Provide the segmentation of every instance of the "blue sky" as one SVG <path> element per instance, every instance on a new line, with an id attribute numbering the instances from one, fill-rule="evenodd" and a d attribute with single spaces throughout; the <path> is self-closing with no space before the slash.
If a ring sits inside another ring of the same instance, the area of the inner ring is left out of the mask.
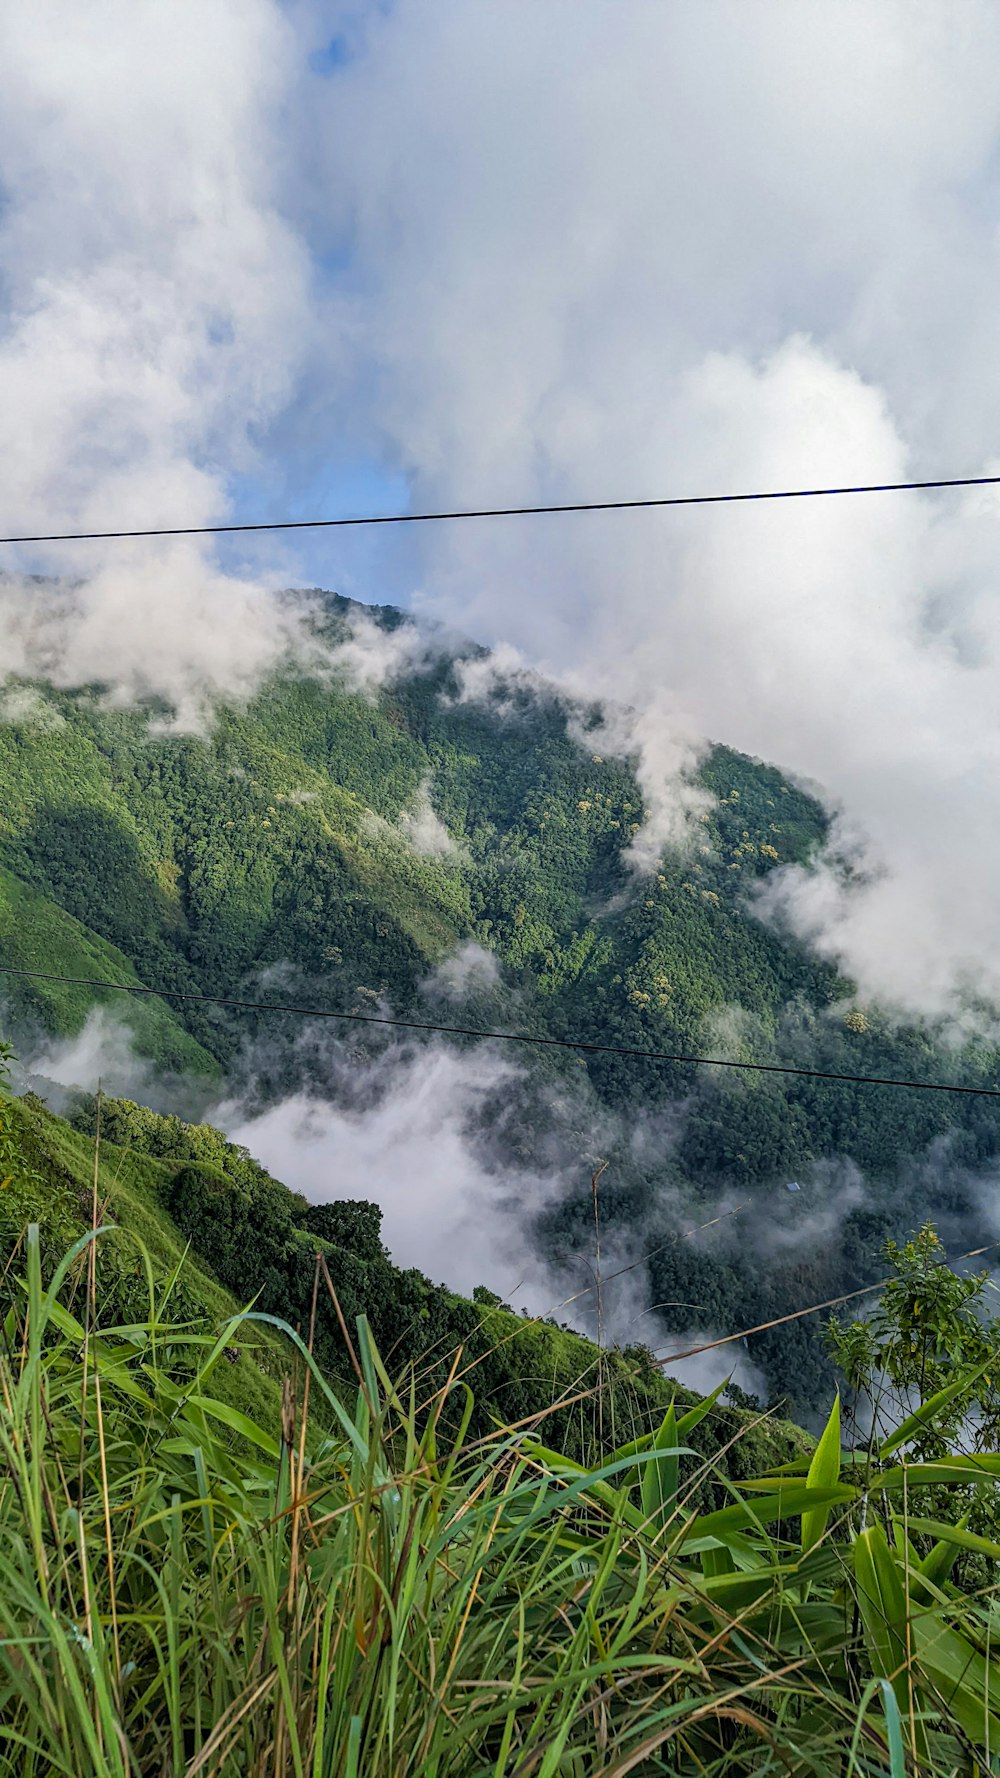
<path id="1" fill-rule="evenodd" d="M 295 520 L 398 512 L 410 510 L 409 487 L 404 477 L 369 459 L 339 460 L 331 458 L 315 463 L 267 451 L 258 473 L 230 477 L 228 486 L 231 521 L 253 523 L 275 518 Z M 413 549 L 402 534 L 381 528 L 305 532 L 277 537 L 282 552 L 290 558 L 289 573 L 295 584 L 328 588 L 365 601 L 408 604 L 416 568 Z M 219 559 L 238 568 L 260 560 L 260 546 L 251 539 L 237 537 L 226 543 L 220 542 Z"/>

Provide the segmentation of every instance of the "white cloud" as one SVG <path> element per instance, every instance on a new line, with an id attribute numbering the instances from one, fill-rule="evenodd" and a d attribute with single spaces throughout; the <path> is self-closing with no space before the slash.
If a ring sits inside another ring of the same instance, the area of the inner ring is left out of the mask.
<path id="1" fill-rule="evenodd" d="M 279 9 L 267 0 L 181 0 L 166 12 L 151 0 L 101 0 L 76 13 L 43 0 L 6 11 L 0 29 L 0 224 L 5 322 L 0 342 L 0 531 L 18 533 L 207 524 L 225 517 L 228 475 L 253 468 L 255 434 L 290 401 L 315 329 L 307 253 L 278 210 L 280 118 L 295 64 L 295 41 Z M 157 692 L 179 705 L 182 722 L 196 721 L 205 702 L 220 694 L 243 695 L 301 639 L 299 625 L 254 576 L 221 574 L 201 540 L 50 547 L 32 554 L 32 565 L 63 579 L 59 590 L 11 575 L 0 586 L 5 671 L 47 674 L 62 684 L 106 681 L 124 698 Z"/>
<path id="2" fill-rule="evenodd" d="M 416 852 L 427 857 L 456 858 L 461 854 L 453 837 L 434 809 L 430 799 L 431 780 L 429 776 L 422 783 L 410 808 L 401 812 L 398 826 Z"/>
<path id="3" fill-rule="evenodd" d="M 55 583 L 42 587 L 32 580 L 9 577 L 0 583 L 0 619 L 5 629 L 5 668 L 16 675 L 43 677 L 61 686 L 101 684 L 111 704 L 126 705 L 151 696 L 165 698 L 176 713 L 168 726 L 197 730 L 218 698 L 247 698 L 268 674 L 288 661 L 324 668 L 327 654 L 308 632 L 309 605 L 279 597 L 260 582 L 221 573 L 198 546 L 187 540 L 155 554 L 145 547 L 128 547 L 118 561 L 104 565 L 82 584 Z"/>
<path id="4" fill-rule="evenodd" d="M 492 990 L 500 986 L 501 976 L 496 955 L 470 939 L 464 943 L 440 963 L 427 979 L 423 989 L 432 997 L 441 996 L 450 1001 L 461 1001 L 471 992 Z"/>
<path id="5" fill-rule="evenodd" d="M 728 1338 L 717 1329 L 701 1327 L 691 1327 L 678 1334 L 671 1334 L 668 1346 L 658 1353 L 666 1375 L 676 1378 L 683 1386 L 706 1395 L 721 1382 L 732 1381 L 740 1388 L 766 1404 L 768 1397 L 768 1388 L 765 1376 L 749 1357 L 743 1342 Z M 670 1353 L 683 1352 L 691 1355 L 681 1358 L 671 1358 Z"/>
<path id="6" fill-rule="evenodd" d="M 65 725 L 65 720 L 58 709 L 33 685 L 13 685 L 0 696 L 0 723 L 51 731 Z"/>
<path id="7" fill-rule="evenodd" d="M 209 1116 L 274 1172 L 315 1202 L 341 1197 L 375 1200 L 384 1211 L 383 1236 L 397 1264 L 416 1267 L 466 1294 L 480 1282 L 540 1314 L 551 1312 L 560 1302 L 560 1289 L 532 1249 L 532 1222 L 559 1185 L 558 1177 L 492 1169 L 476 1139 L 476 1123 L 499 1084 L 517 1081 L 518 1070 L 481 1047 L 472 1053 L 440 1049 L 397 1052 L 340 1080 L 344 1101 L 336 1105 L 301 1092 L 248 1119 L 234 1102 L 218 1108 Z"/>
<path id="8" fill-rule="evenodd" d="M 707 0 L 696 9 L 638 0 L 625 17 L 594 0 L 515 1 L 495 14 L 459 4 L 365 10 L 350 26 L 355 55 L 325 80 L 307 75 L 305 49 L 331 36 L 328 6 L 181 0 L 168 17 L 151 1 L 100 0 L 77 17 L 46 1 L 8 11 L 0 28 L 0 243 L 5 271 L 0 349 L 0 528 L 16 532 L 223 518 L 232 475 L 261 470 L 260 444 L 276 426 L 314 468 L 332 447 L 369 451 L 409 477 L 416 505 L 639 496 L 989 469 L 994 465 L 1000 238 L 994 223 L 1000 130 L 996 9 L 904 0 Z M 1000 996 L 989 896 L 1000 858 L 991 809 L 998 759 L 997 500 L 906 497 L 418 528 L 423 560 L 415 607 L 497 647 L 493 661 L 629 707 L 619 745 L 638 748 L 650 823 L 634 850 L 641 866 L 686 823 L 690 769 L 706 736 L 722 738 L 815 778 L 849 814 L 879 870 L 849 894 L 831 874 L 784 880 L 772 906 L 859 976 L 865 995 L 953 1016 L 966 981 Z M 217 695 L 243 696 L 289 653 L 311 652 L 297 617 L 272 594 L 288 563 L 272 550 L 266 571 L 224 572 L 200 542 L 187 539 L 35 552 L 30 565 L 63 579 L 57 590 L 9 574 L 0 585 L 5 671 L 110 683 L 120 699 L 160 693 L 193 725 Z M 421 662 L 424 639 L 361 621 L 339 656 L 350 682 L 369 693 Z M 334 294 L 310 262 L 307 245 L 348 267 Z"/>
<path id="9" fill-rule="evenodd" d="M 243 1089 L 204 1115 L 285 1182 L 315 1203 L 350 1197 L 377 1202 L 383 1211 L 383 1237 L 396 1264 L 414 1267 L 466 1294 L 482 1283 L 519 1309 L 554 1318 L 594 1339 L 597 1329 L 597 1270 L 590 1218 L 591 1174 L 599 1156 L 624 1146 L 661 1164 L 678 1135 L 682 1114 L 676 1109 L 631 1123 L 626 1137 L 620 1122 L 596 1105 L 585 1086 L 550 1083 L 539 1088 L 520 1064 L 485 1044 L 466 1050 L 389 1041 L 377 1058 L 364 1061 L 328 1034 L 304 1031 L 297 1041 L 299 1061 L 315 1083 L 261 1109 L 256 1082 L 269 1074 L 268 1047 L 255 1045 L 244 1059 Z M 695 1330 L 698 1303 L 662 1305 L 651 1301 L 648 1250 L 662 1246 L 667 1228 L 696 1241 L 705 1226 L 726 1241 L 735 1204 L 692 1205 L 682 1193 L 663 1187 L 628 1231 L 610 1225 L 601 1236 L 602 1334 L 607 1345 L 640 1345 L 672 1351 L 711 1340 L 714 1333 Z M 765 1396 L 765 1383 L 741 1346 L 730 1345 L 667 1368 L 690 1387 L 709 1387 L 730 1376 L 745 1388 Z M 473 985 L 493 986 L 495 974 L 468 945 L 428 978 L 428 989 L 463 992 Z M 835 1169 L 816 1169 L 817 1197 L 797 1218 L 829 1233 L 836 1225 Z M 511 1162 L 510 1136 L 530 1131 L 530 1161 Z M 778 1217 L 786 1247 L 797 1244 L 796 1218 L 781 1205 Z M 574 1196 L 587 1206 L 583 1227 L 564 1215 Z M 666 1331 L 679 1320 L 676 1310 L 691 1311 L 692 1326 L 682 1333 Z M 553 1212 L 560 1232 L 539 1239 L 539 1228 Z"/>
<path id="10" fill-rule="evenodd" d="M 519 650 L 509 644 L 501 643 L 484 652 L 477 652 L 455 662 L 454 675 L 458 689 L 454 699 L 457 704 L 478 704 L 489 708 L 492 714 L 501 718 L 512 715 L 517 707 L 514 694 L 519 692 L 534 696 L 544 696 L 551 693 L 551 684 L 535 669 L 531 667 Z"/>
<path id="11" fill-rule="evenodd" d="M 383 628 L 361 608 L 354 608 L 347 615 L 347 635 L 332 652 L 332 666 L 350 690 L 361 693 L 373 700 L 377 692 L 401 676 L 421 670 L 433 656 L 436 644 L 427 626 L 403 623 L 392 629 Z"/>
<path id="12" fill-rule="evenodd" d="M 41 1076 L 66 1088 L 95 1092 L 100 1085 L 109 1096 L 138 1096 L 147 1101 L 155 1094 L 157 1071 L 149 1060 L 135 1052 L 132 1028 L 101 1005 L 91 1009 L 78 1035 L 67 1039 L 43 1039 L 33 1047 L 23 1066 L 26 1074 Z"/>

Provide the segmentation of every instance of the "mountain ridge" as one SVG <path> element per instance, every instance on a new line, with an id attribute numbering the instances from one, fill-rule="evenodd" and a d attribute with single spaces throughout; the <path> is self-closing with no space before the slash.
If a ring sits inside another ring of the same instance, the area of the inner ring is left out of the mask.
<path id="1" fill-rule="evenodd" d="M 943 1051 L 920 1025 L 901 1026 L 858 998 L 835 968 L 753 915 L 753 889 L 776 869 L 809 862 L 828 835 L 824 809 L 777 768 L 715 745 L 696 771 L 703 806 L 685 848 L 666 848 L 656 870 L 638 871 L 628 850 L 646 815 L 633 765 L 585 744 L 601 715 L 497 670 L 479 700 L 462 699 L 461 662 L 488 660 L 485 649 L 447 650 L 400 650 L 401 671 L 378 689 L 286 671 L 242 707 L 220 706 L 205 735 L 158 733 L 163 711 L 106 708 L 96 693 L 9 682 L 0 734 L 0 962 L 141 981 L 146 987 L 225 995 L 265 982 L 268 995 L 344 1010 L 423 1008 L 443 962 L 471 942 L 493 958 L 492 976 L 450 987 L 453 1022 L 512 1025 L 529 1033 L 677 1052 L 800 1062 L 835 1072 L 991 1080 L 998 1061 L 992 1050 Z M 963 1236 L 988 1227 L 975 1176 L 1000 1148 L 992 1107 L 838 1083 L 717 1076 L 677 1065 L 548 1051 L 517 1085 L 522 1114 L 478 1133 L 499 1173 L 544 1151 L 578 1187 L 539 1208 L 534 1237 L 544 1250 L 585 1265 L 594 1234 L 586 1184 L 596 1159 L 612 1161 L 602 1190 L 607 1232 L 632 1249 L 661 1248 L 645 1275 L 664 1328 L 685 1332 L 670 1304 L 694 1302 L 712 1326 L 750 1325 L 876 1276 L 880 1241 L 933 1211 Z M 143 1019 L 125 1007 L 136 1048 L 159 1071 L 189 1074 L 206 1104 L 219 1077 L 238 1077 L 248 1053 L 268 1056 L 257 1095 L 324 1090 L 321 1060 L 304 1055 L 296 1020 L 157 1001 Z M 830 1383 L 816 1335 L 793 1332 L 754 1340 L 750 1351 L 775 1394 L 808 1412 Z M 71 1038 L 86 1019 L 86 994 L 6 978 L 4 991 L 15 1036 Z M 677 1254 L 663 1234 L 745 1198 L 750 1211 Z M 349 644 L 358 608 L 331 596 L 322 625 L 329 646 Z M 409 620 L 390 607 L 362 615 L 369 634 L 396 636 Z M 378 1058 L 378 1038 L 352 1031 L 345 1056 Z M 778 1202 L 787 1178 L 804 1182 L 803 1205 Z"/>

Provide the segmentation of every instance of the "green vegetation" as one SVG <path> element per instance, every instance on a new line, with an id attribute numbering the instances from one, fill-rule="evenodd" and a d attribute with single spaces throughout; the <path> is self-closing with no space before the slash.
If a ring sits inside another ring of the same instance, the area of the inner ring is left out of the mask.
<path id="1" fill-rule="evenodd" d="M 34 969 L 42 959 L 47 973 L 86 982 L 88 978 L 120 983 L 124 986 L 141 986 L 136 971 L 118 948 L 95 934 L 54 902 L 7 871 L 0 868 L 0 952 L 9 967 Z M 219 1072 L 214 1058 L 184 1031 L 165 1000 L 142 997 L 129 1002 L 128 1020 L 139 1052 L 155 1057 L 162 1071 L 213 1077 Z M 31 983 L 30 998 L 47 1032 L 59 1038 L 77 1034 L 94 1005 L 108 1007 L 117 1018 L 122 1012 L 122 997 L 111 990 L 46 981 Z"/>
<path id="2" fill-rule="evenodd" d="M 570 712 L 555 696 L 501 683 L 486 703 L 461 701 L 455 663 L 443 658 L 369 699 L 337 683 L 284 676 L 243 709 L 220 709 L 209 736 L 164 734 L 161 709 L 107 709 L 97 687 L 70 693 L 40 686 L 0 728 L 0 963 L 210 995 L 260 991 L 260 972 L 280 964 L 286 973 L 264 991 L 332 1009 L 425 1011 L 428 975 L 465 940 L 488 947 L 502 968 L 498 985 L 473 985 L 446 1004 L 463 1020 L 615 1045 L 803 1063 L 834 1072 L 993 1082 L 999 1057 L 985 1048 L 941 1049 L 925 1029 L 900 1027 L 858 998 L 836 971 L 752 916 L 751 891 L 774 870 L 809 857 L 827 833 L 821 807 L 775 769 L 717 746 L 699 768 L 706 804 L 692 845 L 637 875 L 625 854 L 643 819 L 643 798 L 629 762 L 600 755 L 596 711 Z M 556 1149 L 563 1172 L 609 1158 L 601 1199 L 605 1229 L 637 1232 L 650 1251 L 649 1289 L 666 1325 L 684 1331 L 696 1302 L 700 1323 L 724 1328 L 761 1323 L 876 1279 L 882 1244 L 930 1214 L 964 1247 L 990 1238 L 971 1178 L 1000 1152 L 997 1106 L 989 1101 L 870 1090 L 842 1082 L 714 1075 L 641 1059 L 547 1051 L 523 1055 L 525 1116 L 490 1134 L 499 1162 L 527 1166 Z M 299 1087 L 309 1059 L 292 1045 L 298 1022 L 176 1001 L 117 997 L 138 1048 L 162 1073 L 201 1078 L 232 1068 L 255 1038 L 269 1039 L 268 1084 L 275 1094 Z M 776 1400 L 803 1414 L 830 1401 L 830 1366 L 812 1321 L 755 1336 L 749 1350 Z M 73 1035 L 96 1000 L 113 1010 L 117 996 L 4 977 L 3 992 L 14 1032 Z M 539 1242 L 589 1254 L 591 1213 L 584 1188 L 543 1218 Z M 681 1204 L 690 1222 L 708 1221 L 720 1205 L 746 1204 L 738 1225 L 681 1248 L 667 1241 Z M 408 820 L 427 796 L 453 848 L 416 850 Z M 347 601 L 329 599 L 327 621 L 334 639 L 350 614 Z M 778 1218 L 783 1239 L 772 1248 L 754 1233 Z M 795 1205 L 780 1199 L 786 1179 L 805 1182 Z M 349 1032 L 352 1054 L 372 1054 L 362 1029 Z"/>
<path id="3" fill-rule="evenodd" d="M 363 1314 L 353 1328 L 350 1384 L 333 1380 L 316 1353 L 314 1318 L 302 1333 L 280 1317 L 245 1308 L 213 1323 L 180 1304 L 186 1270 L 159 1284 L 160 1259 L 132 1237 L 141 1283 L 120 1315 L 122 1230 L 94 1226 L 60 1255 L 31 1223 L 8 1258 L 0 1303 L 0 1773 L 15 1778 L 398 1778 L 540 1778 L 769 1777 L 844 1773 L 846 1778 L 948 1778 L 996 1771 L 1000 1686 L 994 1593 L 1000 1542 L 959 1522 L 958 1503 L 996 1493 L 1000 1457 L 952 1452 L 953 1403 L 981 1398 L 986 1378 L 965 1365 L 974 1288 L 960 1296 L 942 1272 L 929 1233 L 897 1256 L 898 1287 L 884 1297 L 876 1360 L 934 1363 L 934 1389 L 889 1436 L 874 1435 L 860 1452 L 842 1452 L 838 1402 L 817 1445 L 735 1482 L 730 1451 L 706 1459 L 695 1443 L 718 1403 L 670 1401 L 649 1429 L 579 1463 L 551 1443 L 555 1418 L 544 1406 L 523 1426 L 495 1415 L 486 1433 L 474 1432 L 481 1370 L 457 1348 L 445 1372 L 419 1358 L 385 1363 Z M 21 1126 L 45 1114 L 0 1101 L 2 1189 L 48 1205 Z M 238 1406 L 219 1386 L 230 1353 L 265 1350 L 276 1385 Z M 331 1231 L 373 1251 L 378 1233 L 363 1210 L 335 1205 Z M 332 1299 L 320 1236 L 312 1279 Z M 240 1155 L 214 1174 L 237 1190 Z M 838 1352 L 857 1353 L 857 1333 L 840 1329 Z M 939 1426 L 944 1448 L 925 1455 Z M 855 1365 L 856 1388 L 873 1381 Z"/>
<path id="4" fill-rule="evenodd" d="M 545 1412 L 551 1436 L 569 1456 L 590 1461 L 620 1431 L 639 1436 L 658 1420 L 675 1391 L 641 1346 L 600 1354 L 590 1342 L 558 1324 L 515 1314 L 482 1289 L 473 1302 L 392 1263 L 381 1241 L 377 1206 L 342 1200 L 311 1207 L 215 1130 L 159 1115 L 127 1100 L 102 1102 L 96 1195 L 101 1219 L 117 1225 L 102 1246 L 102 1305 L 115 1320 L 130 1320 L 148 1284 L 135 1247 L 140 1243 L 157 1289 L 168 1291 L 173 1308 L 213 1331 L 252 1301 L 255 1308 L 313 1332 L 313 1351 L 336 1388 L 352 1385 L 352 1360 L 344 1332 L 362 1314 L 394 1364 L 419 1363 L 423 1386 L 443 1385 L 459 1348 L 477 1374 L 473 1433 L 491 1435 L 498 1420 L 521 1421 Z M 29 1221 L 38 1223 L 43 1257 L 50 1262 L 93 1223 L 95 1105 L 82 1104 L 73 1128 L 30 1098 L 0 1102 L 18 1166 L 0 1197 L 0 1246 L 14 1248 Z M 719 1403 L 699 1434 L 700 1447 L 711 1456 L 741 1434 L 733 1470 L 793 1456 L 803 1445 L 796 1429 L 778 1420 L 754 1428 L 744 1413 Z M 231 1403 L 254 1406 L 273 1395 L 274 1353 L 262 1335 L 234 1368 L 222 1367 L 218 1383 Z M 325 1286 L 313 1309 L 317 1251 L 323 1255 Z M 592 1391 L 599 1371 L 603 1382 L 599 1408 Z M 682 1390 L 678 1398 L 691 1405 L 696 1398 Z M 0 1180 L 7 1170 L 0 1145 Z"/>

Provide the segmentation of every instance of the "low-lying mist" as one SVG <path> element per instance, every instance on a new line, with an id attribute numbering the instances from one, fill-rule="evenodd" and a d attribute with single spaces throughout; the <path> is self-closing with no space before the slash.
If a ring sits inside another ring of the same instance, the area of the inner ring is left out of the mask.
<path id="1" fill-rule="evenodd" d="M 384 1239 L 394 1260 L 466 1295 L 481 1284 L 517 1310 L 549 1317 L 609 1343 L 650 1347 L 689 1386 L 707 1389 L 728 1378 L 762 1402 L 788 1391 L 780 1332 L 734 1341 L 741 1328 L 822 1299 L 830 1268 L 855 1266 L 867 1240 L 866 1278 L 880 1270 L 879 1240 L 887 1229 L 903 1235 L 928 1211 L 936 1216 L 948 1249 L 957 1253 L 1000 1232 L 1000 1164 L 971 1165 L 958 1137 L 940 1138 L 900 1162 L 892 1180 L 871 1181 L 849 1156 L 819 1156 L 790 1180 L 745 1191 L 705 1187 L 686 1176 L 679 1159 L 694 1100 L 681 1098 L 645 1112 L 611 1113 L 597 1098 L 578 1059 L 505 1052 L 491 1042 L 455 1044 L 375 1029 L 343 1035 L 331 1021 L 299 1022 L 295 1028 L 248 1039 L 221 1092 L 203 1082 L 164 1079 L 137 1053 L 125 1021 L 98 1007 L 73 1041 L 38 1041 L 24 1063 L 24 1079 L 60 1110 L 77 1088 L 132 1098 L 218 1126 L 279 1178 L 314 1202 L 353 1197 L 379 1203 Z M 472 996 L 481 1022 L 503 987 L 494 957 L 471 944 L 444 962 L 424 986 L 427 1006 L 467 1015 Z M 728 1343 L 679 1361 L 669 1356 L 725 1338 Z M 815 1343 L 817 1317 L 794 1330 Z M 729 1104 L 747 1089 L 728 1080 Z"/>

